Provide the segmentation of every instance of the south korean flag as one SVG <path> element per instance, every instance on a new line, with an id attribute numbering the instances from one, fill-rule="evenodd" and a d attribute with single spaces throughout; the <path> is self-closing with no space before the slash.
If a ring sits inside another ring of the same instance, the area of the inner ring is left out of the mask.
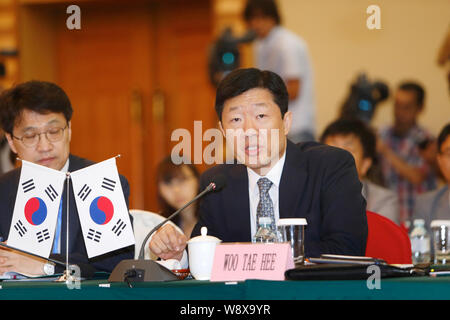
<path id="1" fill-rule="evenodd" d="M 48 258 L 51 251 L 64 183 L 66 177 L 66 173 L 52 169 L 23 160 L 22 161 L 21 173 L 8 240 L 8 245 L 43 257 Z"/>
<path id="2" fill-rule="evenodd" d="M 76 171 L 70 174 L 72 180 L 75 199 L 87 251 L 89 259 L 127 246 L 134 245 L 135 241 L 133 231 L 116 164 L 115 157 Z"/>

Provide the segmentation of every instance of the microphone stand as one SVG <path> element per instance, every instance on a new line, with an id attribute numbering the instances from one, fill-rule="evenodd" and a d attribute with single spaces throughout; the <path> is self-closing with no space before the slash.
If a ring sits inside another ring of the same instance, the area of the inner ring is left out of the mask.
<path id="1" fill-rule="evenodd" d="M 207 193 L 216 189 L 216 184 L 212 181 L 205 189 L 194 198 L 152 229 L 146 236 L 141 246 L 139 255 L 137 260 L 133 259 L 122 260 L 113 270 L 108 280 L 110 282 L 127 282 L 129 287 L 131 287 L 130 281 L 140 282 L 155 281 L 170 281 L 179 280 L 175 274 L 155 261 L 151 260 L 145 260 L 144 257 L 145 246 L 148 239 L 163 225 L 176 216 L 187 207 Z"/>

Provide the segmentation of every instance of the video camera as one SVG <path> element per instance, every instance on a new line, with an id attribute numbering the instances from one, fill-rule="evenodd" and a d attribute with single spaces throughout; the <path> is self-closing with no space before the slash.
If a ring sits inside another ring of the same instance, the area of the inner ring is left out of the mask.
<path id="1" fill-rule="evenodd" d="M 387 99 L 389 95 L 389 87 L 384 82 L 378 81 L 373 82 L 369 81 L 365 73 L 360 73 L 355 81 L 351 86 L 349 95 L 341 107 L 341 112 L 340 117 L 343 118 L 355 117 L 367 123 L 371 121 L 374 115 L 376 107 L 379 103 Z"/>
<path id="2" fill-rule="evenodd" d="M 225 75 L 232 71 L 240 67 L 240 55 L 238 45 L 244 43 L 248 43 L 252 41 L 256 38 L 256 34 L 252 31 L 249 31 L 241 37 L 234 37 L 231 28 L 227 27 L 211 48 L 209 58 L 209 64 L 208 62 L 210 80 L 214 86 L 218 85 Z"/>

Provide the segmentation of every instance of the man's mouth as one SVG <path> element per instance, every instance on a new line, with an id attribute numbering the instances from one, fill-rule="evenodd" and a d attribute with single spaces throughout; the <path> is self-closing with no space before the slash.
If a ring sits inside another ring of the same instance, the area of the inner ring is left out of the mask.
<path id="1" fill-rule="evenodd" d="M 259 154 L 260 149 L 261 148 L 256 145 L 254 146 L 246 146 L 245 149 L 245 153 L 250 156 L 254 156 Z"/>
<path id="2" fill-rule="evenodd" d="M 53 157 L 47 157 L 45 158 L 40 159 L 36 162 L 38 162 L 38 164 L 45 166 L 52 162 L 57 158 Z"/>

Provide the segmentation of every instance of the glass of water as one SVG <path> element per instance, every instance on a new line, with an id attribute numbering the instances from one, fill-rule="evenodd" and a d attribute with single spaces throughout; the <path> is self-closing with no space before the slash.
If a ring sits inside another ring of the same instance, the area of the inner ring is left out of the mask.
<path id="1" fill-rule="evenodd" d="M 295 264 L 303 264 L 304 260 L 304 229 L 307 224 L 306 219 L 302 218 L 287 218 L 285 219 L 279 219 L 277 223 L 278 234 L 279 242 L 288 242 L 291 247 L 292 256 Z"/>
<path id="2" fill-rule="evenodd" d="M 431 226 L 434 252 L 434 264 L 450 264 L 450 220 L 433 220 L 430 225 Z"/>

